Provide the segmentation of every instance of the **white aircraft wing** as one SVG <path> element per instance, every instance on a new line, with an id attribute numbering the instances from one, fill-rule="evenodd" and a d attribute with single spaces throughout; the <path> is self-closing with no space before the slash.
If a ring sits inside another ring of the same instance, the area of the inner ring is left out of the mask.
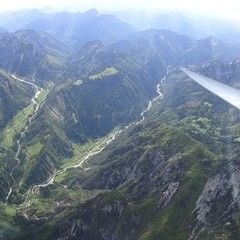
<path id="1" fill-rule="evenodd" d="M 181 68 L 182 71 L 188 76 L 196 82 L 208 90 L 221 98 L 232 105 L 239 109 L 240 109 L 240 90 L 237 89 L 227 85 L 220 82 L 204 76 L 197 73 L 191 71 L 185 68 Z"/>

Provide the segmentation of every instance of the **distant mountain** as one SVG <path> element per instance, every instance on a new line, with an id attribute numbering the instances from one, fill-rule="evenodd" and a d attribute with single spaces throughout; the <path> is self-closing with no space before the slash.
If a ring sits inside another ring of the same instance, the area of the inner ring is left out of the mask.
<path id="1" fill-rule="evenodd" d="M 210 16 L 200 15 L 195 15 L 189 12 L 178 11 L 158 10 L 151 10 L 133 11 L 123 11 L 115 13 L 121 20 L 127 22 L 139 30 L 143 30 L 155 28 L 158 29 L 164 29 L 178 33 L 196 38 L 204 38 L 210 35 L 218 37 L 222 34 L 228 35 L 236 32 L 239 30 L 238 26 L 239 22 L 237 22 L 225 19 L 215 18 Z"/>
<path id="2" fill-rule="evenodd" d="M 99 40 L 105 43 L 109 43 L 119 39 L 129 32 L 134 30 L 133 28 L 118 19 L 113 15 L 102 14 L 98 13 L 96 9 L 92 9 L 84 13 L 71 13 L 65 12 L 53 14 L 35 20 L 22 27 L 28 29 L 39 31 L 44 31 L 69 44 L 75 47 L 79 48 L 89 41 L 95 40 Z"/>
<path id="3" fill-rule="evenodd" d="M 24 29 L 28 29 L 40 31 L 45 31 L 53 35 L 66 43 L 78 48 L 82 46 L 88 41 L 97 40 L 103 41 L 105 43 L 110 43 L 116 40 L 123 38 L 126 34 L 135 30 L 160 29 L 176 32 L 176 33 L 199 39 L 208 37 L 210 35 L 220 39 L 225 43 L 235 45 L 239 42 L 239 31 L 238 22 L 213 18 L 204 16 L 194 16 L 188 13 L 176 11 L 160 11 L 156 10 L 140 11 L 125 11 L 114 13 L 116 15 L 104 14 L 100 14 L 96 9 L 92 9 L 84 13 L 76 12 L 77 13 L 66 12 L 48 13 L 37 10 L 27 10 L 15 12 L 0 13 L 0 26 L 10 31 L 15 31 Z M 89 26 L 91 26 L 91 31 L 89 31 Z"/>
<path id="4" fill-rule="evenodd" d="M 222 40 L 222 41 L 227 43 L 229 45 L 233 47 L 239 46 L 240 42 L 240 33 L 239 29 L 236 29 L 236 31 L 229 32 L 223 33 L 225 32 L 220 32 L 217 36 L 217 38 Z"/>
<path id="5" fill-rule="evenodd" d="M 188 12 L 174 11 L 144 10 L 142 11 L 123 11 L 110 14 L 100 14 L 97 10 L 92 9 L 84 13 L 76 12 L 75 13 L 67 12 L 47 13 L 39 10 L 28 10 L 0 13 L 0 27 L 4 28 L 12 32 L 19 30 L 26 29 L 45 31 L 64 41 L 69 44 L 79 47 L 83 46 L 87 41 L 98 40 L 108 43 L 121 38 L 127 33 L 135 30 L 159 29 L 163 29 L 198 39 L 207 37 L 211 35 L 229 44 L 235 44 L 239 43 L 239 22 L 205 16 L 194 16 Z M 91 26 L 92 31 L 89 31 L 89 26 Z"/>
<path id="6" fill-rule="evenodd" d="M 228 63 L 224 63 L 221 61 L 211 61 L 208 63 L 203 65 L 199 70 L 199 71 L 205 75 L 218 80 L 226 84 L 231 85 L 234 87 L 239 88 L 240 88 L 239 73 L 240 75 L 240 59 L 238 58 Z"/>
<path id="7" fill-rule="evenodd" d="M 177 34 L 173 32 L 164 30 L 157 30 L 151 29 L 153 30 L 149 30 L 131 33 L 123 41 L 119 41 L 111 45 L 112 48 L 115 48 L 120 50 L 127 51 L 134 56 L 134 55 L 138 54 L 137 55 L 136 61 L 142 60 L 143 61 L 151 56 L 158 56 L 161 60 L 165 62 L 166 65 L 173 64 L 173 65 L 179 63 L 181 60 L 181 55 L 188 49 L 193 45 L 194 41 L 193 39 L 185 36 Z"/>
<path id="8" fill-rule="evenodd" d="M 192 63 L 193 64 L 203 63 L 210 60 L 220 60 L 228 62 L 230 60 L 238 57 L 240 53 L 240 48 L 231 46 L 223 43 L 223 42 L 213 37 L 209 37 L 195 41 L 193 45 L 182 55 L 183 63 L 188 64 Z"/>
<path id="9" fill-rule="evenodd" d="M 202 64 L 210 60 L 225 60 L 226 62 L 239 56 L 240 54 L 240 48 L 235 46 L 235 47 L 224 43 L 221 41 L 213 37 L 209 37 L 198 40 L 182 35 L 170 31 L 162 30 L 145 30 L 147 31 L 136 32 L 129 34 L 126 40 L 120 41 L 113 44 L 112 47 L 118 49 L 127 51 L 134 55 L 137 51 L 138 55 L 142 55 L 141 59 L 145 57 L 150 54 L 160 57 L 167 65 L 190 64 Z"/>
<path id="10" fill-rule="evenodd" d="M 13 31 L 13 32 L 23 28 L 26 24 L 35 20 L 43 17 L 47 15 L 47 14 L 36 9 L 32 9 L 34 10 L 26 10 L 16 11 L 10 12 L 12 11 L 6 12 L 4 12 L 0 13 L 0 26 L 5 28 L 9 30 L 9 31 Z"/>

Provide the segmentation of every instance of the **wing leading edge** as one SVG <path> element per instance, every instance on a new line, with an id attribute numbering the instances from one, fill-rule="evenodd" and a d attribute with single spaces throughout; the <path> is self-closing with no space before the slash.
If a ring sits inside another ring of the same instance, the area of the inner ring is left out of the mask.
<path id="1" fill-rule="evenodd" d="M 221 98 L 235 107 L 239 109 L 240 109 L 240 90 L 237 89 L 227 85 L 220 82 L 204 76 L 197 73 L 191 71 L 185 68 L 181 68 L 182 71 L 188 76 L 196 82 L 208 90 Z"/>

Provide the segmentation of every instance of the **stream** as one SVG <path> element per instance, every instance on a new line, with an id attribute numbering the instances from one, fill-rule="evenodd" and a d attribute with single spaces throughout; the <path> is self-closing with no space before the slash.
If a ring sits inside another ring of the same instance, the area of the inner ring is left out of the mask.
<path id="1" fill-rule="evenodd" d="M 42 89 L 38 87 L 38 86 L 31 82 L 28 82 L 13 75 L 11 75 L 12 78 L 25 84 L 27 84 L 33 86 L 35 89 L 35 94 L 31 100 L 31 101 L 33 105 L 33 109 L 34 109 L 33 113 L 28 119 L 23 131 L 21 132 L 20 137 L 17 141 L 17 151 L 14 157 L 16 163 L 12 169 L 11 168 L 10 176 L 12 180 L 12 184 L 11 187 L 10 187 L 7 195 L 5 201 L 7 203 L 12 193 L 14 185 L 15 185 L 16 181 L 14 175 L 15 170 L 19 167 L 20 163 L 21 162 L 19 157 L 21 152 L 21 140 L 24 138 L 25 134 L 32 122 L 32 121 L 39 109 L 39 104 L 37 101 L 37 99 L 40 94 L 42 90 Z M 11 127 L 14 128 L 15 126 Z"/>

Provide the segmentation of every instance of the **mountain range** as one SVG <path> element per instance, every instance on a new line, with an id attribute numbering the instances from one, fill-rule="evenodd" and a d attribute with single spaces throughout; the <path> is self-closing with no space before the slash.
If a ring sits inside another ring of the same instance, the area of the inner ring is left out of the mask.
<path id="1" fill-rule="evenodd" d="M 198 85 L 181 72 L 180 67 L 185 66 L 204 75 L 238 88 L 240 68 L 239 47 L 212 36 L 199 39 L 189 32 L 185 35 L 164 29 L 149 29 L 140 31 L 111 14 L 100 14 L 95 9 L 84 13 L 56 13 L 48 14 L 37 11 L 1 14 L 4 30 L 0 31 L 0 115 L 0 239 L 32 239 L 135 240 L 176 239 L 180 240 L 195 239 L 239 239 L 239 148 L 240 130 L 238 110 Z M 164 24 L 168 18 L 161 16 L 158 24 Z"/>

